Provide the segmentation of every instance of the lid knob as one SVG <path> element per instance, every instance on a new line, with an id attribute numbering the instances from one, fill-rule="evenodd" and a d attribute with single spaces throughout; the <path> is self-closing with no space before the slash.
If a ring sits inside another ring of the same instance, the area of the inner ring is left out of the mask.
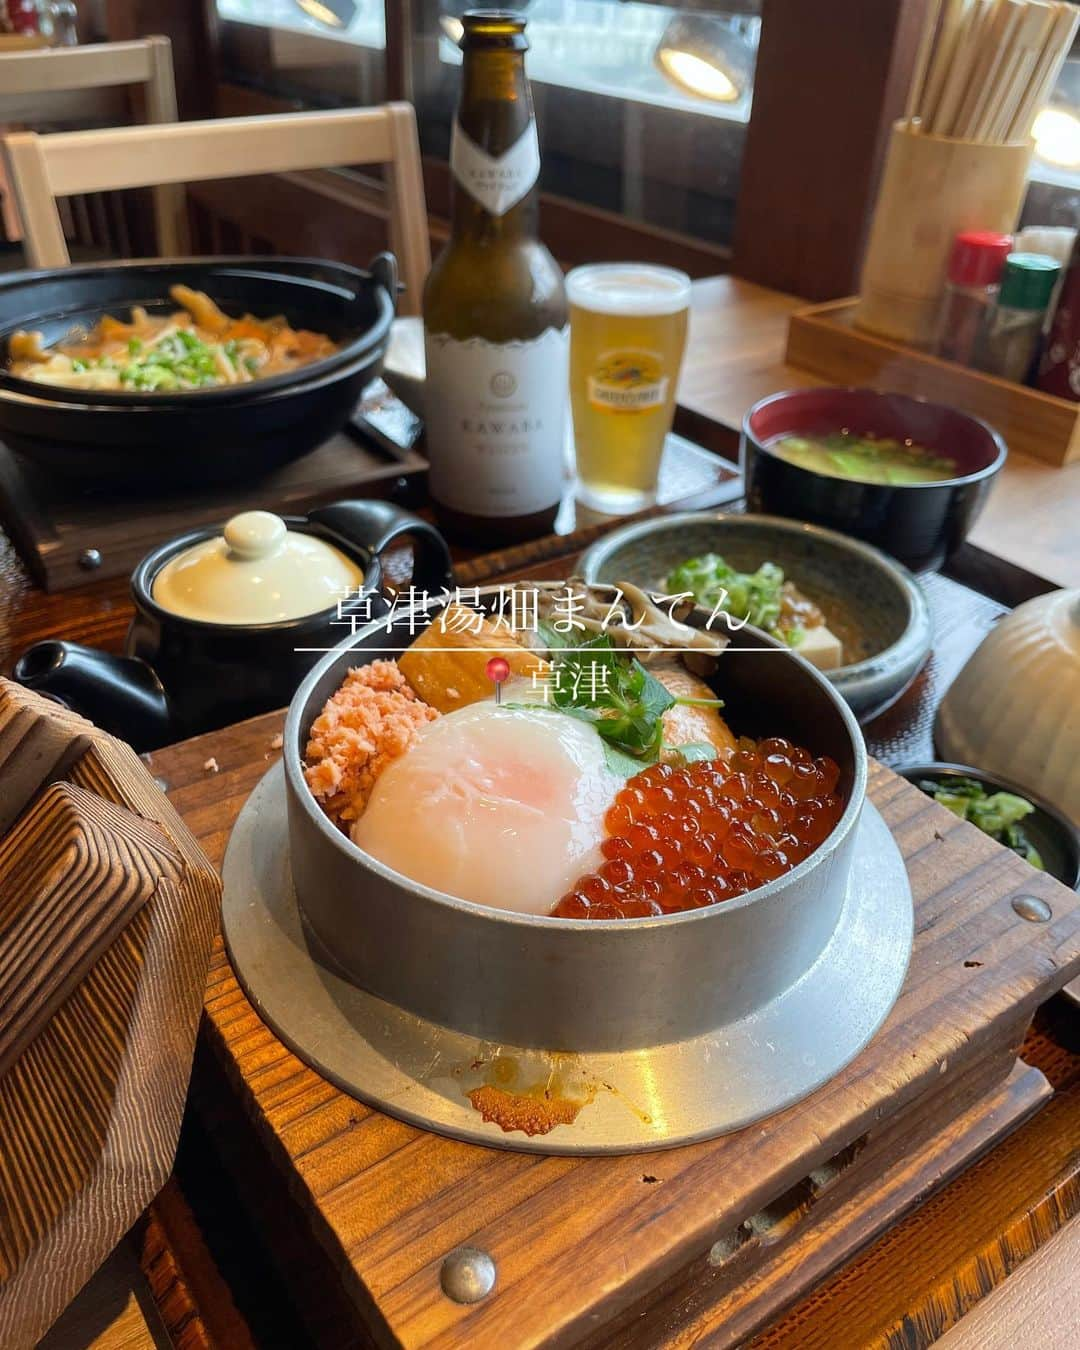
<path id="1" fill-rule="evenodd" d="M 253 561 L 270 557 L 279 552 L 284 545 L 288 532 L 284 521 L 274 513 L 258 510 L 253 510 L 233 516 L 224 527 L 224 538 L 231 554 L 242 561 Z"/>

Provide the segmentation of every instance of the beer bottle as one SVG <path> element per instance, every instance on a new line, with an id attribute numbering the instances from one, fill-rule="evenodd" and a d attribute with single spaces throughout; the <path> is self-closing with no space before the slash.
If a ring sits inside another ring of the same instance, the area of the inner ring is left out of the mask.
<path id="1" fill-rule="evenodd" d="M 524 69 L 525 21 L 513 13 L 474 10 L 463 15 L 463 89 L 452 136 L 453 219 L 451 238 L 431 269 L 423 299 L 427 372 L 425 411 L 430 492 L 441 523 L 457 537 L 506 541 L 531 537 L 551 531 L 562 491 L 568 384 L 565 292 L 560 269 L 538 237 L 539 150 L 531 96 Z"/>

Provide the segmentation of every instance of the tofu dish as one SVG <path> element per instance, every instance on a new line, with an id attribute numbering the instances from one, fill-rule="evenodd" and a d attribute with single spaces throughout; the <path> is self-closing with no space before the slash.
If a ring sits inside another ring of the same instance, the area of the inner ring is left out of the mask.
<path id="1" fill-rule="evenodd" d="M 727 638 L 678 625 L 635 588 L 622 583 L 629 607 L 612 626 L 587 611 L 569 627 L 560 628 L 550 591 L 540 591 L 540 619 L 535 631 L 515 632 L 500 618 L 456 603 L 448 605 L 400 657 L 355 667 L 328 701 L 310 728 L 303 757 L 306 785 L 333 823 L 370 857 L 413 881 L 474 904 L 571 920 L 648 918 L 723 903 L 785 874 L 826 839 L 844 812 L 837 764 L 777 735 L 753 740 L 733 730 L 706 676 L 715 671 Z"/>
<path id="2" fill-rule="evenodd" d="M 740 572 L 718 554 L 708 553 L 687 560 L 674 569 L 663 582 L 663 589 L 670 595 L 691 595 L 699 605 L 711 610 L 715 619 L 724 614 L 737 621 L 744 621 L 780 639 L 820 670 L 834 670 L 845 664 L 846 658 L 842 639 L 828 627 L 825 615 L 817 603 L 798 588 L 777 564 L 766 560 L 753 572 Z"/>

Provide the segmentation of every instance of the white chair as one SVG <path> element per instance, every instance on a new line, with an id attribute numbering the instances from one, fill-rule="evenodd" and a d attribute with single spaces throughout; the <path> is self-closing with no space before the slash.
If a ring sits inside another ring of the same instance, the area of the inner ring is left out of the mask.
<path id="1" fill-rule="evenodd" d="M 31 124 L 124 118 L 132 92 L 136 97 L 135 115 L 154 125 L 176 123 L 178 119 L 170 41 L 164 37 L 150 37 L 143 40 L 70 48 L 0 52 L 0 123 Z M 184 188 L 171 184 L 154 187 L 153 198 L 156 236 L 161 253 L 175 255 L 190 251 Z M 22 232 L 22 223 L 6 216 L 9 238 Z"/>
<path id="2" fill-rule="evenodd" d="M 389 244 L 397 256 L 405 289 L 402 312 L 418 314 L 421 291 L 430 263 L 430 247 L 415 114 L 408 103 L 396 103 L 367 109 L 300 113 L 41 135 L 27 132 L 8 136 L 3 143 L 9 177 L 23 221 L 28 256 L 33 267 L 56 267 L 69 262 L 56 199 L 81 193 L 362 164 L 385 164 L 389 202 Z"/>

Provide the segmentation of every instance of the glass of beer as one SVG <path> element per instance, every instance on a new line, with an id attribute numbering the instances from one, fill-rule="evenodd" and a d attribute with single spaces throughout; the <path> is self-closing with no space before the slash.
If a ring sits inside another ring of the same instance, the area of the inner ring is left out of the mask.
<path id="1" fill-rule="evenodd" d="M 570 310 L 570 385 L 578 480 L 577 498 L 588 506 L 608 514 L 623 514 L 639 510 L 654 501 L 663 449 L 673 418 L 677 382 L 685 347 L 690 296 L 690 278 L 682 271 L 645 264 L 593 264 L 571 270 L 565 281 Z"/>

